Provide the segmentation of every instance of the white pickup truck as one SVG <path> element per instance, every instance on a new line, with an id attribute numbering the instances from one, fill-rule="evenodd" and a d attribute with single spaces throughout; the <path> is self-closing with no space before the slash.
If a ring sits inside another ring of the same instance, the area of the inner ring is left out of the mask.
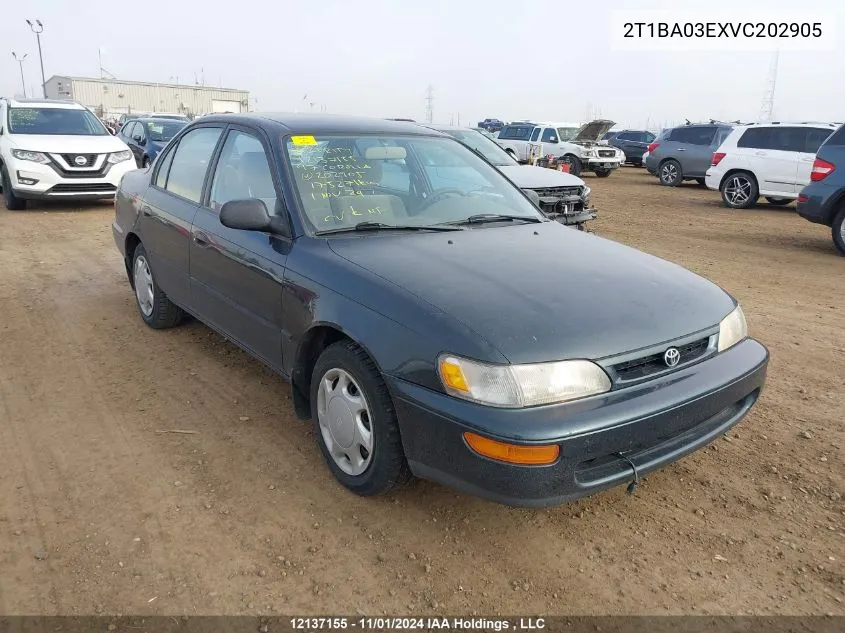
<path id="1" fill-rule="evenodd" d="M 527 162 L 532 158 L 540 158 L 551 155 L 569 164 L 571 173 L 577 175 L 590 170 L 600 177 L 605 177 L 625 162 L 624 152 L 599 141 L 614 124 L 611 120 L 596 120 L 580 126 L 572 123 L 539 123 L 523 122 L 506 125 L 495 140 L 499 145 L 520 162 Z"/>

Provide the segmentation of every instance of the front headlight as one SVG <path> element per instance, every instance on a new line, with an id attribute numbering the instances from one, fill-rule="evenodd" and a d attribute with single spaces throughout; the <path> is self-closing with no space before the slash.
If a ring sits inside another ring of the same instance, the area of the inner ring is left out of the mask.
<path id="1" fill-rule="evenodd" d="M 12 156 L 20 160 L 29 161 L 44 164 L 49 164 L 50 161 L 46 154 L 40 152 L 16 149 L 12 149 L 11 152 Z"/>
<path id="2" fill-rule="evenodd" d="M 583 156 L 588 157 L 592 157 L 596 156 L 596 154 L 594 150 L 584 150 L 583 152 Z"/>
<path id="3" fill-rule="evenodd" d="M 582 189 L 581 198 L 585 201 L 589 200 L 589 198 L 591 194 L 591 188 L 585 185 Z"/>
<path id="4" fill-rule="evenodd" d="M 128 150 L 116 152 L 109 155 L 108 159 L 108 163 L 114 164 L 122 162 L 128 160 L 132 158 L 132 152 Z"/>
<path id="5" fill-rule="evenodd" d="M 728 349 L 737 343 L 746 338 L 748 334 L 747 328 L 747 324 L 742 308 L 738 304 L 735 309 L 720 322 L 718 344 L 718 351 L 721 352 Z"/>
<path id="6" fill-rule="evenodd" d="M 438 369 L 443 386 L 450 395 L 482 404 L 498 407 L 519 408 L 567 401 L 609 391 L 611 387 L 610 379 L 598 365 L 586 360 L 574 360 L 522 365 L 491 365 L 451 355 L 441 355 L 438 360 Z"/>

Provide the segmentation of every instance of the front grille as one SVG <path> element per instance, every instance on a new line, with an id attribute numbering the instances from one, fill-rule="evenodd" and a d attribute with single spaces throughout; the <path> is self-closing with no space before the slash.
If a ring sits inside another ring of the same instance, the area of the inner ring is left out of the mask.
<path id="1" fill-rule="evenodd" d="M 599 150 L 598 152 L 598 156 L 601 157 L 605 157 L 610 158 L 615 157 L 615 151 L 611 150 Z"/>
<path id="2" fill-rule="evenodd" d="M 95 163 L 97 156 L 96 154 L 60 154 L 64 160 L 70 167 L 79 168 L 91 167 Z M 86 162 L 84 164 L 75 162 L 79 157 L 84 158 Z"/>
<path id="3" fill-rule="evenodd" d="M 531 189 L 535 192 L 542 198 L 545 197 L 557 197 L 580 196 L 582 192 L 582 188 L 579 186 L 562 186 L 560 187 L 537 188 Z"/>
<path id="4" fill-rule="evenodd" d="M 628 381 L 641 379 L 671 369 L 664 362 L 664 351 L 621 363 L 613 366 L 619 381 Z M 702 357 L 708 351 L 710 336 L 682 346 L 677 346 L 680 356 L 679 362 L 672 369 L 678 369 Z"/>
<path id="5" fill-rule="evenodd" d="M 62 183 L 56 185 L 50 189 L 50 193 L 70 193 L 81 192 L 112 193 L 116 191 L 115 185 L 108 183 Z"/>

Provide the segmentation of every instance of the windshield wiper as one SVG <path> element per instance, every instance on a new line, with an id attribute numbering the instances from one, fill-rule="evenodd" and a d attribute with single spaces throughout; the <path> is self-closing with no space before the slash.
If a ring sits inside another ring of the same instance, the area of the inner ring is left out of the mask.
<path id="1" fill-rule="evenodd" d="M 399 230 L 422 231 L 459 231 L 464 229 L 455 226 L 437 225 L 394 225 L 377 222 L 365 222 L 358 223 L 353 226 L 343 227 L 316 231 L 314 235 L 323 235 L 348 232 L 365 231 Z"/>
<path id="2" fill-rule="evenodd" d="M 546 221 L 538 217 L 530 216 L 499 214 L 487 213 L 489 214 L 477 214 L 462 220 L 445 223 L 451 225 L 471 224 L 497 222 L 506 220 L 513 221 L 524 221 L 534 223 L 540 223 Z"/>

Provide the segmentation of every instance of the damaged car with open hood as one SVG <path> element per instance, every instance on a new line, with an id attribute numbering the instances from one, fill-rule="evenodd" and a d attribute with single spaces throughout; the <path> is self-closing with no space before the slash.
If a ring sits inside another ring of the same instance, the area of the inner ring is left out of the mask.
<path id="1" fill-rule="evenodd" d="M 509 126 L 504 127 L 496 141 L 504 150 L 520 160 L 531 162 L 550 156 L 560 162 L 568 164 L 570 173 L 577 175 L 590 170 L 600 177 L 606 177 L 625 162 L 625 155 L 623 151 L 609 145 L 600 139 L 616 124 L 611 120 L 598 119 L 582 125 L 571 123 L 536 123 L 530 134 L 522 130 L 521 138 L 511 138 Z"/>
<path id="2" fill-rule="evenodd" d="M 673 462 L 719 438 L 752 410 L 765 383 L 768 350 L 750 336 L 739 302 L 715 284 L 679 266 L 624 245 L 550 221 L 504 173 L 454 138 L 411 122 L 309 114 L 212 114 L 187 125 L 163 150 L 150 169 L 126 172 L 115 197 L 113 232 L 142 322 L 154 329 L 174 327 L 189 313 L 248 352 L 289 382 L 294 412 L 312 423 L 318 451 L 302 453 L 309 460 L 321 455 L 335 478 L 350 491 L 365 496 L 387 493 L 417 476 L 507 504 L 544 507 L 626 483 L 632 491 L 642 475 Z M 700 460 L 688 467 L 718 469 L 721 465 Z"/>

